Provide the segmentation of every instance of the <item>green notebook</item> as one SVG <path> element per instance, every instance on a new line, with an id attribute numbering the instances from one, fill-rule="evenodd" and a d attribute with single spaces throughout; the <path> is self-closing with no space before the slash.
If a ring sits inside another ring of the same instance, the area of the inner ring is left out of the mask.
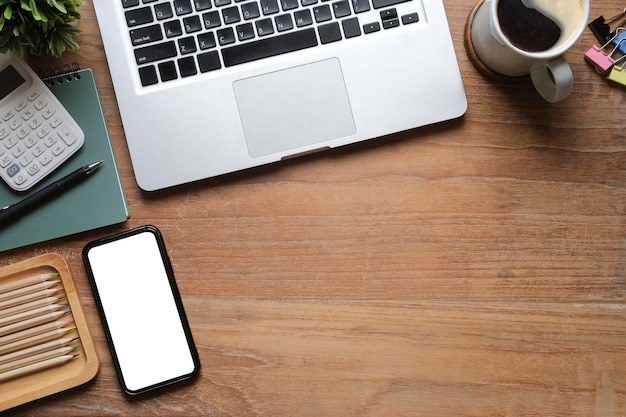
<path id="1" fill-rule="evenodd" d="M 85 141 L 81 149 L 53 173 L 26 193 L 16 193 L 0 180 L 0 207 L 5 207 L 18 201 L 83 166 L 101 160 L 105 161 L 89 178 L 44 204 L 7 226 L 0 226 L 0 251 L 6 250 L 53 239 L 126 221 L 129 217 L 129 210 L 119 174 L 93 73 L 89 68 L 45 79 L 51 90 L 84 131 Z"/>

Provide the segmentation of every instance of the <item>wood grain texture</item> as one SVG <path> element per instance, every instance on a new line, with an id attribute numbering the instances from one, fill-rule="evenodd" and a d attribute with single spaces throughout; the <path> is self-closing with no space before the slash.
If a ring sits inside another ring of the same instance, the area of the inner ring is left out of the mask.
<path id="1" fill-rule="evenodd" d="M 131 219 L 125 224 L 2 253 L 0 263 L 5 266 L 49 251 L 66 256 L 101 362 L 99 376 L 85 386 L 12 410 L 12 416 L 122 415 L 295 416 L 626 416 L 626 206 L 626 89 L 609 84 L 584 62 L 583 54 L 596 41 L 588 30 L 567 55 L 576 79 L 572 96 L 557 105 L 544 102 L 527 82 L 508 84 L 484 79 L 470 63 L 463 46 L 464 25 L 475 0 L 444 1 L 469 103 L 467 114 L 460 119 L 290 161 L 153 193 L 140 192 L 135 182 L 92 4 L 83 7 L 81 49 L 62 58 L 94 69 L 130 206 Z M 201 376 L 191 384 L 136 401 L 126 399 L 119 388 L 80 256 L 83 245 L 93 239 L 144 224 L 154 224 L 163 232 L 202 362 Z M 589 17 L 618 15 L 624 5 L 614 0 L 595 0 Z M 30 60 L 37 69 L 59 64 L 46 58 Z"/>

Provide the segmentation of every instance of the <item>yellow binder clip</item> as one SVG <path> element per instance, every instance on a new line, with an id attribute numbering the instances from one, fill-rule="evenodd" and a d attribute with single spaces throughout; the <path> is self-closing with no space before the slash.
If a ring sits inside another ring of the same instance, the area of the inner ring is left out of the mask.
<path id="1" fill-rule="evenodd" d="M 617 61 L 626 61 L 626 55 L 616 60 L 607 78 L 608 80 L 626 87 L 626 70 L 623 66 L 617 65 Z"/>

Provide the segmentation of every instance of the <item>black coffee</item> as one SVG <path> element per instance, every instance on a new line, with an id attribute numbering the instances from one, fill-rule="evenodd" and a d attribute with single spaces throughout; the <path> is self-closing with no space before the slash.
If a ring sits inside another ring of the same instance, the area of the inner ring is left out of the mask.
<path id="1" fill-rule="evenodd" d="M 528 8 L 522 3 L 522 0 L 500 0 L 498 6 L 497 12 L 501 30 L 511 43 L 518 48 L 530 52 L 539 52 L 547 50 L 556 44 L 561 35 L 561 30 L 558 24 L 551 19 L 534 9 Z"/>

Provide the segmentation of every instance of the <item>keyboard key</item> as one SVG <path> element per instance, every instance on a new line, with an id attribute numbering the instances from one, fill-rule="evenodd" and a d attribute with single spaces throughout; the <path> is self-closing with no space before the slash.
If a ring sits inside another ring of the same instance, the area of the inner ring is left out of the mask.
<path id="1" fill-rule="evenodd" d="M 221 63 L 217 51 L 209 51 L 211 52 L 202 53 L 197 56 L 198 60 L 198 64 L 201 72 L 203 73 L 219 69 L 221 68 Z"/>
<path id="2" fill-rule="evenodd" d="M 196 11 L 201 11 L 212 8 L 211 7 L 211 0 L 194 0 L 195 7 Z"/>
<path id="3" fill-rule="evenodd" d="M 158 78 L 155 66 L 148 66 L 146 67 L 139 68 L 139 74 L 142 86 L 146 86 L 151 85 L 158 83 Z"/>
<path id="4" fill-rule="evenodd" d="M 344 34 L 346 39 L 356 37 L 361 35 L 361 32 L 359 23 L 358 18 L 354 17 L 352 18 L 346 19 L 341 22 Z"/>
<path id="5" fill-rule="evenodd" d="M 299 10 L 295 12 L 294 13 L 294 17 L 296 22 L 296 26 L 298 27 L 302 27 L 312 25 L 313 23 L 312 17 L 311 13 L 309 9 L 305 9 L 303 10 Z"/>
<path id="6" fill-rule="evenodd" d="M 281 4 L 283 11 L 286 11 L 298 8 L 299 7 L 299 3 L 298 0 L 281 0 Z"/>
<path id="7" fill-rule="evenodd" d="M 179 20 L 172 20 L 174 21 L 169 21 L 164 23 L 163 28 L 165 32 L 166 37 L 170 38 L 173 37 L 181 36 L 183 32 L 181 24 Z"/>
<path id="8" fill-rule="evenodd" d="M 293 29 L 293 22 L 290 14 L 284 14 L 275 17 L 275 25 L 278 32 L 282 32 L 284 31 Z"/>
<path id="9" fill-rule="evenodd" d="M 350 6 L 348 0 L 340 0 L 342 1 L 334 2 L 332 5 L 333 10 L 335 17 L 339 19 L 345 17 L 350 16 L 351 12 Z"/>
<path id="10" fill-rule="evenodd" d="M 322 4 L 324 5 L 318 6 L 313 8 L 313 14 L 315 17 L 315 21 L 318 23 L 327 21 L 332 19 L 330 8 L 327 4 Z"/>
<path id="11" fill-rule="evenodd" d="M 215 6 L 218 7 L 222 7 L 228 5 L 229 5 L 233 2 L 230 0 L 215 0 Z"/>
<path id="12" fill-rule="evenodd" d="M 303 7 L 304 7 L 316 4 L 318 3 L 318 0 L 301 0 L 301 3 Z"/>
<path id="13" fill-rule="evenodd" d="M 192 36 L 188 37 L 184 38 L 178 39 L 178 47 L 181 54 L 182 55 L 188 54 L 191 53 L 196 52 L 197 48 L 196 49 L 195 38 Z"/>
<path id="14" fill-rule="evenodd" d="M 407 25 L 408 24 L 415 23 L 419 21 L 419 17 L 417 13 L 410 13 L 412 14 L 403 15 L 401 19 L 403 24 Z"/>
<path id="15" fill-rule="evenodd" d="M 214 33 L 212 32 L 206 32 L 208 33 L 204 33 L 197 36 L 198 45 L 200 50 L 204 50 L 216 47 L 216 43 Z"/>
<path id="16" fill-rule="evenodd" d="M 256 28 L 257 28 L 257 32 L 260 37 L 262 36 L 266 36 L 274 33 L 273 23 L 272 22 L 271 18 L 265 18 L 267 19 L 262 19 L 255 22 Z"/>
<path id="17" fill-rule="evenodd" d="M 230 27 L 228 27 L 223 29 L 219 29 L 217 32 L 217 38 L 220 45 L 225 45 L 230 44 L 235 42 L 235 37 L 233 29 Z"/>
<path id="18" fill-rule="evenodd" d="M 318 45 L 316 34 L 314 28 L 310 28 L 298 31 L 286 33 L 256 41 L 225 48 L 221 51 L 224 62 L 224 66 L 228 67 L 264 58 L 313 47 Z"/>
<path id="19" fill-rule="evenodd" d="M 259 7 L 257 2 L 248 2 L 250 3 L 245 3 L 241 5 L 241 9 L 242 13 L 244 19 L 247 20 L 259 17 L 260 15 Z"/>
<path id="20" fill-rule="evenodd" d="M 122 6 L 125 8 L 138 6 L 139 4 L 139 0 L 122 0 Z"/>
<path id="21" fill-rule="evenodd" d="M 318 26 L 318 30 L 320 38 L 320 43 L 325 44 L 341 40 L 342 37 L 338 21 Z"/>
<path id="22" fill-rule="evenodd" d="M 376 9 L 383 8 L 402 3 L 406 2 L 411 0 L 372 0 L 373 5 L 374 9 Z"/>
<path id="23" fill-rule="evenodd" d="M 371 9 L 370 6 L 369 0 L 352 0 L 352 4 L 354 12 L 358 14 L 359 13 L 367 12 Z"/>
<path id="24" fill-rule="evenodd" d="M 246 24 L 238 25 L 236 29 L 239 41 L 243 41 L 251 39 L 255 37 L 254 27 L 252 23 L 244 23 Z"/>
<path id="25" fill-rule="evenodd" d="M 193 11 L 190 0 L 174 0 L 174 11 L 175 9 L 177 15 L 180 16 L 191 13 Z"/>
<path id="26" fill-rule="evenodd" d="M 137 64 L 140 65 L 164 59 L 175 57 L 177 54 L 177 50 L 176 45 L 174 41 L 170 41 L 162 43 L 149 46 L 138 48 L 134 51 L 136 59 Z"/>
<path id="27" fill-rule="evenodd" d="M 239 12 L 239 8 L 236 6 L 231 6 L 233 7 L 228 7 L 223 9 L 222 11 L 222 15 L 224 24 L 231 24 L 238 23 L 241 19 Z"/>
<path id="28" fill-rule="evenodd" d="M 262 0 L 260 1 L 261 5 L 261 9 L 264 15 L 268 15 L 278 13 L 279 11 L 278 1 L 276 0 Z"/>
<path id="29" fill-rule="evenodd" d="M 373 23 L 364 24 L 363 27 L 363 32 L 366 34 L 372 33 L 380 31 L 380 23 L 376 22 L 371 22 Z"/>
<path id="30" fill-rule="evenodd" d="M 383 27 L 384 29 L 388 29 L 398 27 L 400 26 L 400 23 L 399 19 L 395 18 L 396 19 L 392 19 L 383 21 Z"/>
<path id="31" fill-rule="evenodd" d="M 149 7 L 145 7 L 125 12 L 126 19 L 128 27 L 138 26 L 143 24 L 150 23 L 154 20 L 151 7 L 147 6 Z"/>
<path id="32" fill-rule="evenodd" d="M 193 33 L 202 30 L 202 25 L 199 17 L 197 16 L 188 16 L 190 17 L 185 17 L 183 20 L 183 25 L 185 29 L 186 33 Z"/>
<path id="33" fill-rule="evenodd" d="M 175 62 L 171 61 L 160 63 L 158 65 L 159 73 L 163 82 L 173 80 L 178 78 Z"/>
<path id="34" fill-rule="evenodd" d="M 202 17 L 205 29 L 209 29 L 214 28 L 221 26 L 221 22 L 220 15 L 218 11 L 211 11 L 213 12 L 208 12 L 203 14 Z"/>
<path id="35" fill-rule="evenodd" d="M 181 77 L 186 77 L 191 76 L 197 74 L 197 70 L 194 57 L 192 56 L 182 58 L 178 59 L 178 66 Z"/>
<path id="36" fill-rule="evenodd" d="M 163 34 L 160 25 L 157 24 L 133 30 L 130 30 L 130 35 L 133 46 L 137 46 L 154 42 L 159 41 L 163 39 Z"/>
<path id="37" fill-rule="evenodd" d="M 167 19 L 173 17 L 173 12 L 170 3 L 159 3 L 154 6 L 154 10 L 157 20 L 162 20 Z"/>

